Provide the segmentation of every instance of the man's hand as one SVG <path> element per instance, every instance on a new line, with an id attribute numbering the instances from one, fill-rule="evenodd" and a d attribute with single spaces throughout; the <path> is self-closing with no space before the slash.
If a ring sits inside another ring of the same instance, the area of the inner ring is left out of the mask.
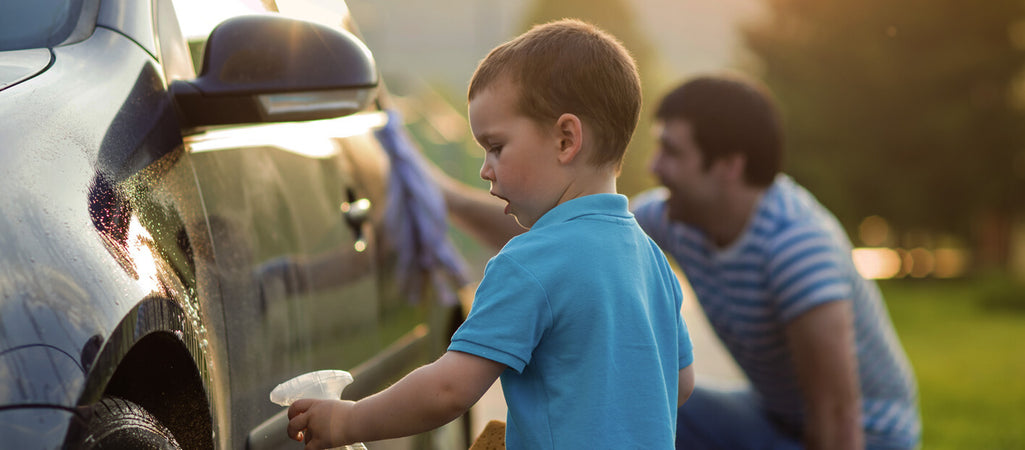
<path id="1" fill-rule="evenodd" d="M 293 403 L 288 410 L 289 423 L 287 429 L 288 437 L 298 441 L 306 440 L 305 450 L 329 449 L 354 443 L 347 438 L 345 428 L 349 421 L 348 417 L 355 403 L 349 401 L 302 399 Z"/>

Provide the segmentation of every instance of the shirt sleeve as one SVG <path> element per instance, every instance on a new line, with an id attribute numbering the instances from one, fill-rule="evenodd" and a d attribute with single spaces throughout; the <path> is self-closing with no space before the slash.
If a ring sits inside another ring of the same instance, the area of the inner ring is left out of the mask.
<path id="1" fill-rule="evenodd" d="M 471 310 L 466 320 L 453 335 L 449 350 L 465 352 L 501 363 L 520 373 L 530 361 L 532 353 L 552 323 L 552 315 L 546 291 L 535 277 L 523 267 L 507 256 L 500 253 L 487 264 L 483 278 L 476 292 Z"/>
<path id="2" fill-rule="evenodd" d="M 852 285 L 845 269 L 850 264 L 845 264 L 844 258 L 850 259 L 850 250 L 837 241 L 836 237 L 825 230 L 810 226 L 794 226 L 779 235 L 773 244 L 768 268 L 770 288 L 778 310 L 782 319 L 788 322 L 814 307 L 828 302 L 849 299 L 852 294 Z"/>
<path id="3" fill-rule="evenodd" d="M 678 317 L 678 329 L 680 330 L 678 338 L 679 354 L 679 370 L 689 366 L 694 362 L 693 347 L 686 324 L 681 313 Z"/>
<path id="4" fill-rule="evenodd" d="M 678 360 L 678 369 L 682 369 L 688 367 L 694 362 L 693 345 L 689 335 L 689 331 L 686 323 L 683 317 L 682 310 L 683 297 L 682 288 L 677 280 L 674 287 L 676 299 L 677 322 Z M 669 273 L 674 277 L 675 278 L 675 274 Z"/>

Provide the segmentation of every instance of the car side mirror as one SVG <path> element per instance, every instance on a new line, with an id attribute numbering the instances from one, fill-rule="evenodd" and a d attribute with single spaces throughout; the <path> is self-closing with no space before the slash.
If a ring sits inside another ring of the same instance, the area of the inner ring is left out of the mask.
<path id="1" fill-rule="evenodd" d="M 201 74 L 193 80 L 179 80 L 172 82 L 170 89 L 177 105 L 182 126 L 187 128 L 214 125 L 323 119 L 347 115 L 363 109 L 371 101 L 378 82 L 378 74 L 373 56 L 365 44 L 352 34 L 339 28 L 273 15 L 254 15 L 231 18 L 221 23 L 212 31 L 206 45 Z"/>

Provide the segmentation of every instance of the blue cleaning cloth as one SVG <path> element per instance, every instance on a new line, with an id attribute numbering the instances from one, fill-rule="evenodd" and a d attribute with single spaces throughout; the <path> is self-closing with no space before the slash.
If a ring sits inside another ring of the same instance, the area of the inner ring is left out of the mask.
<path id="1" fill-rule="evenodd" d="M 398 252 L 398 276 L 401 288 L 411 302 L 418 302 L 425 284 L 430 279 L 444 304 L 451 305 L 458 301 L 456 289 L 468 283 L 468 277 L 464 261 L 447 235 L 448 227 L 445 203 L 440 189 L 424 169 L 426 162 L 418 147 L 406 134 L 401 116 L 396 110 L 389 110 L 387 124 L 375 132 L 377 138 L 387 152 L 391 163 L 391 175 L 388 195 L 389 209 L 385 212 L 388 231 L 395 241 Z"/>

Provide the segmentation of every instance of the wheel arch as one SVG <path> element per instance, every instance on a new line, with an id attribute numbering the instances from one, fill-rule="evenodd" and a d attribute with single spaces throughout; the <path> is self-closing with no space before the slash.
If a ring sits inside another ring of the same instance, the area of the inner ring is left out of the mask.
<path id="1" fill-rule="evenodd" d="M 94 405 L 105 396 L 119 397 L 137 403 L 148 411 L 173 433 L 183 448 L 214 449 L 214 411 L 208 393 L 210 378 L 205 339 L 198 331 L 181 307 L 172 300 L 151 296 L 143 300 L 119 323 L 100 351 L 91 367 L 84 392 L 79 401 L 80 406 Z"/>

